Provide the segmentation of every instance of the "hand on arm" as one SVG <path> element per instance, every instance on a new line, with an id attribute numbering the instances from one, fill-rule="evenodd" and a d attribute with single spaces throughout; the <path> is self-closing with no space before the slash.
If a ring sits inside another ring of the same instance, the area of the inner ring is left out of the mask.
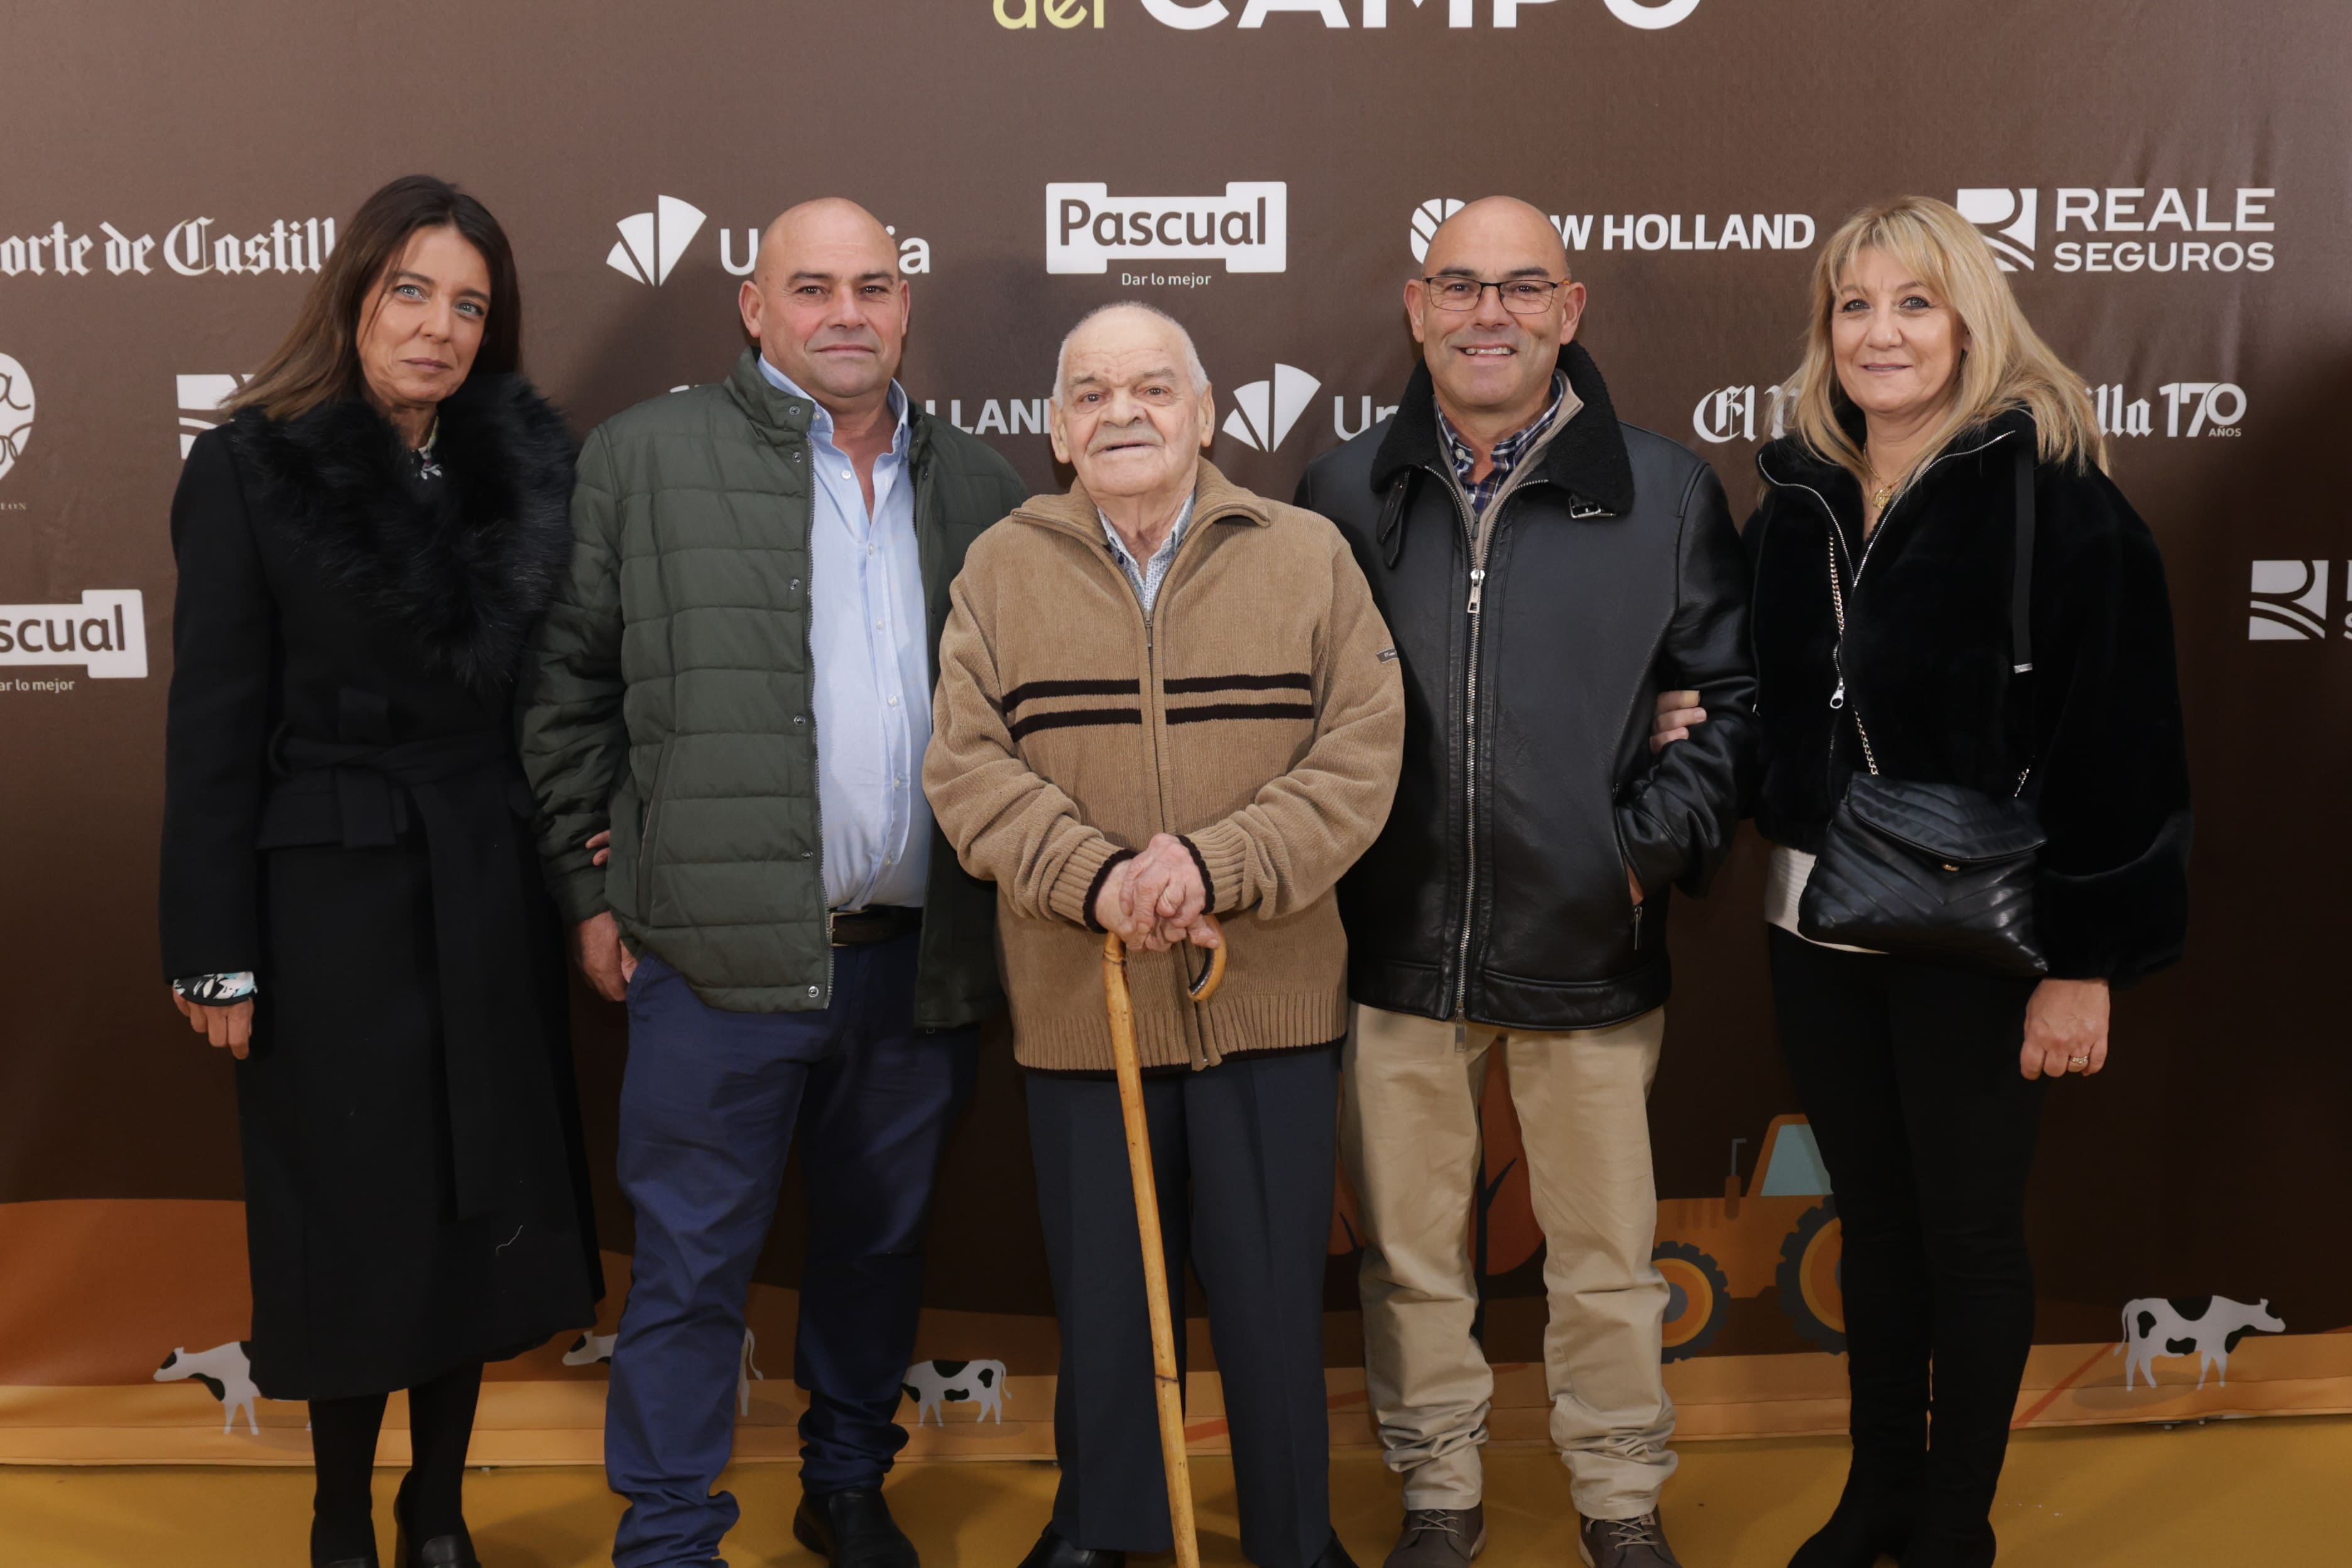
<path id="1" fill-rule="evenodd" d="M 1648 744 L 1653 755 L 1662 752 L 1668 744 L 1689 738 L 1691 727 L 1704 722 L 1707 716 L 1698 690 L 1663 690 L 1657 698 L 1653 729 Z"/>

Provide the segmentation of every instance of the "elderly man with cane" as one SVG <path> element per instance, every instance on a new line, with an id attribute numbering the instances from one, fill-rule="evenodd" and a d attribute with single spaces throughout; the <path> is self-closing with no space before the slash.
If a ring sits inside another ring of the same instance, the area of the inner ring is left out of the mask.
<path id="1" fill-rule="evenodd" d="M 1329 1523 L 1320 1300 L 1335 1163 L 1336 1044 L 1346 1032 L 1345 949 L 1332 889 L 1386 819 L 1405 721 L 1394 653 L 1360 570 L 1327 520 L 1236 488 L 1199 455 L 1214 431 L 1211 390 L 1187 334 L 1160 311 L 1123 303 L 1090 314 L 1063 342 L 1050 416 L 1055 452 L 1077 473 L 1067 494 L 1034 498 L 973 544 L 953 588 L 924 778 L 936 818 L 969 871 L 997 882 L 1001 942 L 1062 1337 L 1055 1425 L 1061 1479 L 1053 1518 L 1024 1568 L 1118 1568 L 1126 1552 L 1171 1549 L 1170 1500 L 1156 1435 L 1150 1313 L 1099 958 L 1106 931 L 1124 940 L 1171 1318 L 1188 1258 L 1202 1283 L 1231 1428 L 1244 1552 L 1261 1568 L 1352 1568 Z M 1192 949 L 1218 943 L 1215 915 L 1230 919 L 1227 973 L 1213 999 L 1191 999 Z"/>

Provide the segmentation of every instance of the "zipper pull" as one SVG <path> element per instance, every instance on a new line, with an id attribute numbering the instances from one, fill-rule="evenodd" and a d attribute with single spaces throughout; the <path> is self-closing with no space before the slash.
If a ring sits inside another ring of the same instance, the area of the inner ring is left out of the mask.
<path id="1" fill-rule="evenodd" d="M 1486 573 L 1483 568 L 1474 568 L 1470 574 L 1471 587 L 1467 608 L 1470 615 L 1475 616 L 1479 613 Z"/>
<path id="2" fill-rule="evenodd" d="M 1845 683 L 1842 674 L 1829 701 L 1829 707 L 1833 710 L 1842 710 L 1845 703 Z"/>

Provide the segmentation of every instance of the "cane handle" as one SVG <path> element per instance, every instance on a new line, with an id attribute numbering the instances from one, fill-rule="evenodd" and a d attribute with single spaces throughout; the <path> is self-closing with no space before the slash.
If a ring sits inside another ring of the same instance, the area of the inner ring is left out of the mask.
<path id="1" fill-rule="evenodd" d="M 1194 1004 L 1204 1004 L 1214 996 L 1225 977 L 1229 952 L 1221 923 L 1213 916 L 1203 916 L 1203 921 L 1220 936 L 1217 944 L 1209 950 L 1208 963 L 1202 974 L 1188 979 L 1187 994 Z M 1106 963 L 1124 965 L 1128 951 L 1117 931 L 1107 932 L 1103 950 Z"/>

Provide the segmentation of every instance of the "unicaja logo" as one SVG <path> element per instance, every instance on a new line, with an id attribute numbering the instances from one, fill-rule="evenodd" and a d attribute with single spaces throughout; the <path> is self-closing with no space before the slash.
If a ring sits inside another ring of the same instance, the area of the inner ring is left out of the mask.
<path id="1" fill-rule="evenodd" d="M 6 354 L 0 354 L 0 478 L 5 478 L 22 454 L 28 440 L 35 412 L 35 395 L 31 379 L 20 363 Z"/>
<path id="2" fill-rule="evenodd" d="M 688 202 L 659 195 L 654 210 L 631 216 L 616 224 L 621 237 L 605 258 L 610 267 L 639 282 L 657 286 L 665 282 L 684 251 L 700 231 L 707 215 Z"/>
<path id="3" fill-rule="evenodd" d="M 1233 395 L 1233 405 L 1223 426 L 1223 432 L 1252 449 L 1271 452 L 1281 445 L 1320 388 L 1320 381 L 1305 371 L 1277 363 L 1272 378 L 1241 385 Z"/>
<path id="4" fill-rule="evenodd" d="M 2251 563 L 2248 640 L 2323 641 L 2330 636 L 2329 588 L 2331 560 L 2254 560 Z M 2352 562 L 2346 562 L 2347 574 L 2352 574 Z M 2352 636 L 2352 626 L 2347 626 L 2347 636 Z"/>
<path id="5" fill-rule="evenodd" d="M 1962 188 L 1956 193 L 1955 205 L 1963 217 L 1982 229 L 2002 271 L 2033 270 L 2038 197 L 2036 188 Z"/>

